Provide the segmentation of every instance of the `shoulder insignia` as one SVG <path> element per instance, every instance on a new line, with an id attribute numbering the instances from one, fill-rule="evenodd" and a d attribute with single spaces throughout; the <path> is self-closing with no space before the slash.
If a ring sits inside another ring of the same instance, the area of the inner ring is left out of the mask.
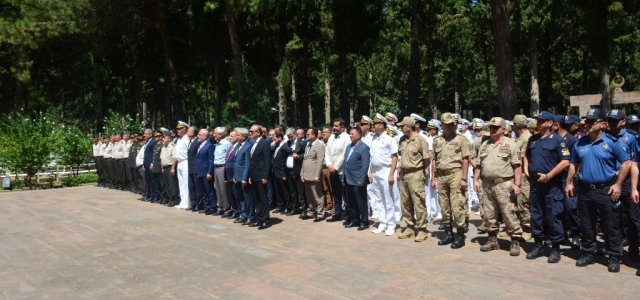
<path id="1" fill-rule="evenodd" d="M 610 139 L 615 142 L 617 142 L 618 138 L 610 134 L 606 134 L 606 136 Z"/>
<path id="2" fill-rule="evenodd" d="M 566 148 L 566 144 L 563 142 L 560 143 L 561 148 Z"/>
<path id="3" fill-rule="evenodd" d="M 603 142 L 602 149 L 606 151 L 609 147 L 608 144 L 604 143 Z"/>
<path id="4" fill-rule="evenodd" d="M 569 149 L 565 148 L 563 148 L 562 151 L 561 150 L 563 156 L 570 156 L 570 152 Z"/>
<path id="5" fill-rule="evenodd" d="M 629 137 L 625 136 L 624 135 L 623 140 L 625 143 L 628 142 L 628 138 Z"/>

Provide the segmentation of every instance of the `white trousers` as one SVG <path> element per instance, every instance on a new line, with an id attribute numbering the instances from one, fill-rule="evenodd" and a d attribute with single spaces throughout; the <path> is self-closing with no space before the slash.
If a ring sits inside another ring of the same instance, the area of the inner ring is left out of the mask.
<path id="1" fill-rule="evenodd" d="M 177 173 L 179 189 L 180 197 L 181 201 L 178 207 L 186 209 L 190 207 L 189 189 L 188 184 L 188 179 L 189 175 L 188 170 L 188 162 L 186 161 L 178 162 L 176 171 Z"/>
<path id="2" fill-rule="evenodd" d="M 377 217 L 379 216 L 378 212 L 379 208 L 376 201 L 377 198 L 374 191 L 373 182 L 370 183 L 372 184 L 367 185 L 367 196 L 369 211 L 371 212 L 371 216 L 375 216 Z"/>
<path id="3" fill-rule="evenodd" d="M 398 178 L 398 174 L 399 170 L 397 168 L 394 175 L 395 177 L 395 182 L 393 186 L 392 187 L 392 193 L 395 206 L 395 213 L 396 221 L 399 222 L 402 218 L 402 213 L 400 195 L 399 187 L 401 183 L 401 179 Z"/>
<path id="4" fill-rule="evenodd" d="M 373 183 L 369 186 L 373 186 L 373 190 L 375 202 L 374 207 L 376 207 L 379 221 L 379 229 L 386 229 L 388 228 L 395 229 L 396 225 L 396 207 L 395 198 L 393 192 L 393 187 L 399 183 L 394 182 L 394 186 L 390 185 L 388 181 L 390 169 L 390 167 L 382 167 L 378 168 L 372 168 Z"/>
<path id="5" fill-rule="evenodd" d="M 471 210 L 473 206 L 478 204 L 479 203 L 479 199 L 477 194 L 472 186 L 473 184 L 473 180 L 472 175 L 473 177 L 474 168 L 470 165 L 469 164 L 468 171 L 467 181 L 469 184 L 470 188 L 467 188 L 468 193 L 467 196 L 468 205 L 468 209 Z"/>
<path id="6" fill-rule="evenodd" d="M 438 214 L 441 210 L 440 205 L 438 199 L 438 193 L 437 189 L 433 189 L 431 186 L 431 176 L 428 176 L 425 183 L 425 204 L 427 215 L 427 219 L 430 221 L 434 219 Z"/>

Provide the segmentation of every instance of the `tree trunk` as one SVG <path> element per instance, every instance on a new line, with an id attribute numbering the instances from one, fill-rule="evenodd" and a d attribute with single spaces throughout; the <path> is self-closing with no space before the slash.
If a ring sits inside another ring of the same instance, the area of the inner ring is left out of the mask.
<path id="1" fill-rule="evenodd" d="M 294 72 L 291 72 L 291 101 L 293 105 L 293 108 L 294 124 L 301 125 L 301 120 L 298 118 L 297 109 L 299 107 L 301 106 L 297 105 L 296 85 Z"/>
<path id="2" fill-rule="evenodd" d="M 242 59 L 242 55 L 240 45 L 240 40 L 237 32 L 237 28 L 234 15 L 234 9 L 232 5 L 230 0 L 227 0 L 226 3 L 225 16 L 228 26 L 228 27 L 233 55 L 234 67 L 234 73 L 236 81 L 238 100 L 239 111 L 244 111 L 245 105 L 245 99 L 243 67 Z"/>
<path id="3" fill-rule="evenodd" d="M 348 91 L 347 82 L 347 54 L 346 49 L 340 49 L 339 54 L 339 62 L 341 74 L 340 85 L 340 116 L 345 119 L 348 119 L 349 115 L 349 109 L 348 98 L 347 89 Z"/>
<path id="4" fill-rule="evenodd" d="M 375 94 L 373 90 L 374 84 L 373 80 L 373 76 L 372 72 L 369 72 L 370 89 L 369 92 L 369 111 L 368 116 L 372 118 L 373 118 L 374 109 L 375 105 Z"/>
<path id="5" fill-rule="evenodd" d="M 286 94 L 283 81 L 284 55 L 282 50 L 278 57 L 279 67 L 277 78 L 278 92 L 278 124 L 286 124 Z"/>
<path id="6" fill-rule="evenodd" d="M 220 59 L 216 56 L 214 59 L 214 89 L 215 96 L 214 94 L 215 108 L 215 122 L 216 126 L 221 126 L 222 114 L 222 103 L 220 87 Z"/>
<path id="7" fill-rule="evenodd" d="M 173 114 L 169 116 L 170 121 L 174 117 L 177 119 L 183 119 L 184 117 L 179 91 L 178 77 L 173 60 L 169 31 L 167 26 L 164 5 L 164 0 L 158 0 L 157 11 L 158 19 L 158 23 L 156 28 L 159 32 L 162 40 L 165 60 L 165 64 L 171 96 L 170 101 L 171 106 L 173 106 Z"/>
<path id="8" fill-rule="evenodd" d="M 512 42 L 509 27 L 509 21 L 507 0 L 491 0 L 492 22 L 497 72 L 499 93 L 501 105 L 499 106 L 501 117 L 507 119 L 511 119 L 515 115 L 517 103 L 515 85 L 515 71 L 513 63 L 513 52 L 511 44 Z"/>
<path id="9" fill-rule="evenodd" d="M 172 97 L 171 93 L 171 89 L 170 84 L 168 79 L 165 83 L 165 109 L 164 120 L 164 124 L 172 124 L 172 112 L 171 97 Z"/>
<path id="10" fill-rule="evenodd" d="M 357 110 L 358 106 L 358 102 L 359 93 L 357 75 L 357 61 L 355 61 L 353 67 L 353 102 L 350 110 L 349 119 L 347 120 L 347 124 L 353 124 L 355 121 L 354 115 Z"/>
<path id="11" fill-rule="evenodd" d="M 303 55 L 302 60 L 300 65 L 300 69 L 302 78 L 302 91 L 300 97 L 300 106 L 301 120 L 303 121 L 308 120 L 307 126 L 313 126 L 312 120 L 310 95 L 309 63 L 310 60 L 309 39 L 307 38 L 303 38 L 302 55 Z"/>
<path id="12" fill-rule="evenodd" d="M 16 89 L 15 100 L 13 110 L 13 117 L 17 117 L 19 113 L 23 108 L 23 106 L 26 101 L 26 85 L 18 79 L 16 79 Z M 29 113 L 26 110 L 25 113 Z"/>
<path id="13" fill-rule="evenodd" d="M 608 112 L 610 110 L 611 104 L 609 100 L 609 91 L 610 77 L 608 71 L 608 64 L 603 62 L 600 66 L 599 71 L 600 69 L 601 87 L 602 99 L 600 105 L 603 110 Z"/>
<path id="14" fill-rule="evenodd" d="M 421 43 L 423 24 L 422 10 L 423 6 L 421 0 L 411 0 L 411 49 L 409 70 L 408 83 L 408 103 L 407 108 L 408 112 L 413 112 L 418 111 L 420 90 L 421 66 Z"/>
<path id="15" fill-rule="evenodd" d="M 138 116 L 137 121 L 143 121 L 148 122 L 148 109 L 146 99 L 144 98 L 143 87 L 143 82 L 142 73 L 140 69 L 136 69 L 134 77 L 135 93 L 135 99 L 136 97 Z"/>
<path id="16" fill-rule="evenodd" d="M 436 103 L 435 94 L 435 60 L 434 55 L 429 55 L 429 62 L 427 78 L 429 102 L 429 107 L 432 114 L 432 119 L 437 119 L 438 115 L 438 111 Z"/>
<path id="17" fill-rule="evenodd" d="M 96 86 L 95 90 L 96 108 L 97 119 L 96 120 L 96 134 L 99 133 L 103 133 L 104 131 L 103 125 L 104 125 L 103 101 L 103 83 L 101 79 L 99 79 Z"/>
<path id="18" fill-rule="evenodd" d="M 540 100 L 538 78 L 537 41 L 536 43 L 537 37 L 535 30 L 532 30 L 529 34 L 530 67 L 531 88 L 530 95 L 530 116 L 537 116 L 540 112 Z"/>
<path id="19" fill-rule="evenodd" d="M 455 91 L 454 94 L 454 109 L 455 113 L 460 114 L 460 95 L 458 91 Z"/>
<path id="20" fill-rule="evenodd" d="M 325 103 L 324 107 L 325 109 L 325 123 L 331 123 L 331 87 L 329 67 L 329 51 L 325 49 L 324 62 L 324 70 L 325 92 L 325 98 L 324 96 Z"/>

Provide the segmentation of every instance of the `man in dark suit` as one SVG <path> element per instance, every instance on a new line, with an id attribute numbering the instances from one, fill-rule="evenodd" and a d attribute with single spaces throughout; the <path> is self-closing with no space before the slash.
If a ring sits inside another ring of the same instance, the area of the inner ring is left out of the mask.
<path id="1" fill-rule="evenodd" d="M 368 171 L 370 163 L 370 149 L 365 143 L 361 142 L 362 133 L 361 129 L 356 127 L 351 129 L 350 134 L 351 144 L 347 145 L 344 156 L 343 182 L 346 186 L 347 208 L 349 217 L 345 226 L 346 228 L 358 226 L 358 230 L 365 230 L 369 227 L 367 195 L 366 190 L 368 182 Z"/>
<path id="2" fill-rule="evenodd" d="M 235 219 L 239 218 L 242 212 L 240 204 L 238 197 L 238 191 L 235 184 L 233 180 L 234 174 L 234 167 L 236 159 L 236 153 L 238 149 L 238 134 L 235 130 L 231 130 L 228 138 L 231 146 L 227 153 L 225 165 L 225 181 L 227 185 L 227 193 L 231 208 L 230 214 L 223 215 L 224 218 Z"/>
<path id="3" fill-rule="evenodd" d="M 286 165 L 286 160 L 292 151 L 284 141 L 284 133 L 279 131 L 274 133 L 274 151 L 272 167 L 273 165 L 273 176 L 274 194 L 277 207 L 274 213 L 278 213 L 285 214 L 286 207 L 290 202 L 291 195 L 289 190 L 288 177 Z"/>
<path id="4" fill-rule="evenodd" d="M 188 150 L 188 168 L 189 172 L 188 181 L 189 196 L 190 210 L 195 212 L 196 211 L 202 210 L 203 204 L 201 203 L 197 203 L 197 194 L 196 190 L 197 172 L 197 154 L 200 143 L 199 138 L 192 138 Z"/>
<path id="5" fill-rule="evenodd" d="M 148 192 L 146 196 L 141 199 L 143 200 L 150 201 L 150 200 L 159 198 L 159 187 L 158 182 L 156 178 L 152 173 L 151 166 L 153 162 L 153 158 L 154 150 L 156 143 L 155 139 L 152 137 L 152 133 L 151 129 L 144 129 L 144 136 L 147 142 L 144 154 L 143 165 L 144 170 L 146 179 Z M 161 137 L 161 132 L 157 130 L 156 134 Z"/>
<path id="6" fill-rule="evenodd" d="M 204 204 L 204 212 L 207 216 L 213 214 L 217 209 L 211 182 L 206 175 L 211 175 L 213 172 L 213 164 L 215 147 L 213 145 L 208 139 L 208 131 L 205 129 L 201 129 L 197 136 L 200 143 L 196 152 L 196 187 L 197 201 Z"/>
<path id="7" fill-rule="evenodd" d="M 270 144 L 263 136 L 262 128 L 258 125 L 253 125 L 249 132 L 251 138 L 255 140 L 250 152 L 250 160 L 251 168 L 250 175 L 252 190 L 255 202 L 256 212 L 256 221 L 248 226 L 253 227 L 259 227 L 259 229 L 264 229 L 271 226 L 269 214 L 269 205 L 267 193 L 267 185 L 270 177 L 272 157 Z"/>
<path id="8" fill-rule="evenodd" d="M 305 194 L 304 184 L 300 180 L 302 165 L 307 144 L 307 142 L 298 136 L 296 130 L 293 128 L 288 128 L 286 132 L 289 139 L 288 146 L 292 151 L 286 161 L 286 165 L 288 174 L 288 178 L 289 190 L 291 194 L 290 201 L 286 207 L 289 210 L 285 211 L 287 215 L 294 215 L 300 207 L 302 210 L 301 216 L 306 215 L 307 209 L 307 204 Z M 298 130 L 302 131 L 304 130 L 300 129 Z"/>
<path id="9" fill-rule="evenodd" d="M 235 159 L 233 181 L 236 185 L 236 189 L 238 193 L 238 197 L 241 207 L 242 212 L 241 216 L 234 221 L 234 223 L 240 223 L 243 225 L 247 225 L 254 222 L 255 217 L 253 197 L 251 193 L 251 189 L 249 182 L 251 163 L 250 151 L 253 144 L 253 140 L 249 139 L 249 131 L 245 128 L 241 128 L 237 130 L 238 137 L 237 147 L 234 151 Z"/>

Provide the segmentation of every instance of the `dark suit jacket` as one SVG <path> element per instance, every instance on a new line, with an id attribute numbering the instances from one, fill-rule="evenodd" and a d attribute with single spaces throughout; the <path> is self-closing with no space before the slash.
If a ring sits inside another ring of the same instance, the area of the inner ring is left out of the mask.
<path id="1" fill-rule="evenodd" d="M 344 169 L 343 167 L 344 182 L 350 185 L 356 185 L 360 182 L 368 185 L 368 172 L 370 161 L 370 148 L 366 144 L 359 140 L 350 156 L 349 153 L 351 152 L 352 144 L 348 145 L 345 151 L 344 158 Z"/>
<path id="2" fill-rule="evenodd" d="M 188 161 L 187 159 L 189 173 L 193 174 L 197 173 L 197 151 L 200 144 L 199 140 L 196 138 L 194 138 L 189 147 L 188 152 Z"/>
<path id="3" fill-rule="evenodd" d="M 296 143 L 297 145 L 295 151 L 292 152 L 298 154 L 298 159 L 294 159 L 293 172 L 298 176 L 302 175 L 301 174 L 302 165 L 304 158 L 305 151 L 307 146 L 307 142 L 303 140 L 299 139 L 298 139 Z M 292 145 L 294 141 L 290 141 L 289 140 L 288 145 L 290 149 L 293 149 Z"/>
<path id="4" fill-rule="evenodd" d="M 196 148 L 196 175 L 199 177 L 206 177 L 207 174 L 213 174 L 213 167 L 215 146 L 207 140 L 198 153 L 199 144 Z"/>
<path id="5" fill-rule="evenodd" d="M 153 156 L 154 150 L 156 143 L 155 139 L 152 136 L 147 142 L 144 154 L 143 165 L 145 169 L 149 169 L 153 161 Z"/>
<path id="6" fill-rule="evenodd" d="M 246 143 L 238 150 L 233 150 L 237 152 L 235 159 L 234 169 L 234 173 L 233 178 L 237 181 L 235 182 L 240 182 L 244 180 L 248 181 L 249 177 L 251 164 L 250 163 L 251 160 L 250 155 L 250 149 L 253 144 L 253 140 L 250 139 L 244 142 Z"/>
<path id="7" fill-rule="evenodd" d="M 225 168 L 225 177 L 228 183 L 229 182 L 233 182 L 234 172 L 234 167 L 236 159 L 236 155 L 238 148 L 239 144 L 235 143 L 237 144 L 231 146 L 229 150 L 231 155 L 230 155 L 228 159 L 226 159 Z"/>
<path id="8" fill-rule="evenodd" d="M 260 181 L 263 179 L 268 179 L 271 172 L 271 165 L 272 160 L 270 142 L 263 138 L 261 138 L 258 142 L 251 158 L 250 165 L 251 163 L 251 177 L 254 182 Z"/>
<path id="9" fill-rule="evenodd" d="M 273 173 L 275 178 L 283 178 L 287 177 L 286 162 L 287 157 L 291 154 L 291 150 L 286 143 L 283 142 L 279 149 L 276 145 L 274 150 L 278 148 L 278 152 L 274 154 L 276 158 L 273 158 L 273 164 L 272 162 L 273 169 Z"/>

